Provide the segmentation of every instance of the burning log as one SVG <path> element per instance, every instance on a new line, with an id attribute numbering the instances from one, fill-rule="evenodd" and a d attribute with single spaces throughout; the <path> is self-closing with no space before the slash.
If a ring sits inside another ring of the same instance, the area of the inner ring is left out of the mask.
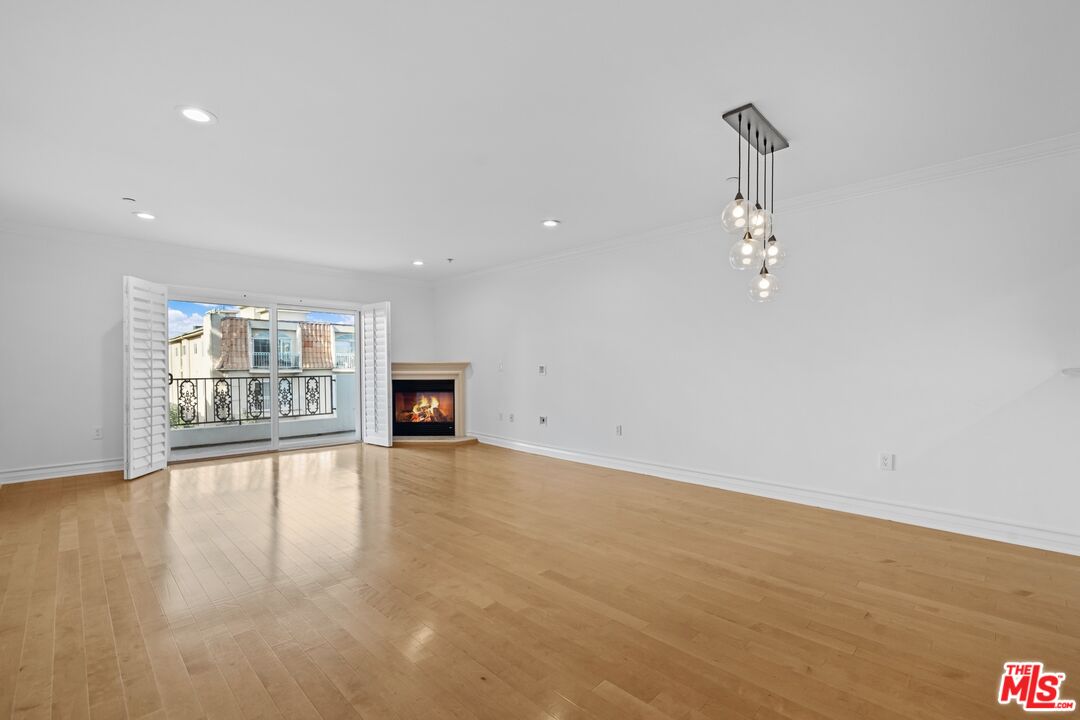
<path id="1" fill-rule="evenodd" d="M 453 410 L 452 399 L 449 399 L 446 411 L 441 407 L 438 395 L 414 395 L 411 407 L 399 405 L 395 412 L 395 418 L 397 422 L 420 423 L 443 422 L 453 422 Z"/>

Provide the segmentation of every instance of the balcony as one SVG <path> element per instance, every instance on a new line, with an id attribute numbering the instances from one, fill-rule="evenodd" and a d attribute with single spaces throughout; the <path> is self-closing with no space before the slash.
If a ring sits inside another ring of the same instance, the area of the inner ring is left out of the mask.
<path id="1" fill-rule="evenodd" d="M 170 424 L 174 429 L 210 425 L 239 425 L 269 421 L 271 413 L 271 383 L 267 377 L 202 377 L 198 378 L 173 378 L 169 386 Z M 332 375 L 279 377 L 277 397 L 279 405 L 279 416 L 282 420 L 315 416 L 332 416 L 335 412 L 335 379 Z"/>
<path id="2" fill-rule="evenodd" d="M 341 370 L 355 370 L 355 353 L 336 353 L 334 360 L 334 368 Z"/>
<path id="3" fill-rule="evenodd" d="M 300 358 L 299 354 L 282 351 L 278 353 L 278 369 L 300 369 Z M 252 369 L 269 369 L 271 353 L 267 352 L 256 351 L 252 353 Z"/>

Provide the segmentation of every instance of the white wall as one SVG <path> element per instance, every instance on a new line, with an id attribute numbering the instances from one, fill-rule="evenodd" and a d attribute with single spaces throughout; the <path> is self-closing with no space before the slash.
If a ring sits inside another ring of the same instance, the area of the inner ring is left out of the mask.
<path id="1" fill-rule="evenodd" d="M 590 461 L 995 537 L 1080 552 L 1080 473 L 1073 457 L 1080 442 L 1080 379 L 1061 376 L 1064 364 L 1080 365 L 1080 250 L 1075 178 L 1080 175 L 1080 152 L 969 173 L 970 163 L 926 173 L 923 182 L 836 203 L 811 205 L 779 215 L 776 234 L 790 249 L 786 267 L 777 268 L 783 292 L 772 305 L 753 305 L 745 294 L 751 275 L 731 270 L 726 257 L 732 240 L 710 223 L 602 247 L 593 252 L 446 281 L 436 289 L 438 346 L 444 360 L 470 360 L 468 431 L 494 442 Z M 879 451 L 896 453 L 896 472 L 880 472 L 875 465 Z"/>
<path id="2" fill-rule="evenodd" d="M 0 478 L 17 478 L 19 469 L 117 463 L 121 453 L 121 276 L 128 273 L 161 282 L 394 303 L 394 360 L 470 360 L 468 431 L 491 441 L 594 462 L 1080 553 L 1080 486 L 1071 451 L 1080 436 L 1080 379 L 1062 377 L 1061 367 L 1080 364 L 1080 248 L 1074 178 L 1080 175 L 1080 152 L 965 175 L 963 166 L 926 173 L 936 181 L 784 212 L 776 229 L 790 251 L 787 266 L 777 270 L 784 292 L 773 305 L 751 305 L 745 295 L 750 276 L 727 266 L 730 239 L 708 222 L 598 247 L 585 253 L 446 281 L 435 288 L 414 281 L 54 230 L 0 227 L 0 299 L 8 342 L 0 351 Z M 885 474 L 874 468 L 878 451 L 897 453 L 897 471 Z M 90 438 L 93 426 L 105 428 L 102 441 Z"/>
<path id="3" fill-rule="evenodd" d="M 430 285 L 418 281 L 275 261 L 263 261 L 238 255 L 48 229 L 0 227 L 0 306 L 6 342 L 0 350 L 0 481 L 42 474 L 40 468 L 63 470 L 71 462 L 81 470 L 98 463 L 115 465 L 122 455 L 122 275 L 130 274 L 161 283 L 241 290 L 259 293 L 359 302 L 391 300 L 393 316 L 392 359 L 400 361 L 427 361 L 433 353 Z M 103 427 L 103 439 L 94 441 L 91 436 L 93 426 Z"/>

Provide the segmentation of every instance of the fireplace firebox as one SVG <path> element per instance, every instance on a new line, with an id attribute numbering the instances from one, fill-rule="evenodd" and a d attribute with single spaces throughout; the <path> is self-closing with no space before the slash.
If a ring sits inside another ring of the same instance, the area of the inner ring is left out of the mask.
<path id="1" fill-rule="evenodd" d="M 393 384 L 393 433 L 398 436 L 455 436 L 455 427 L 454 404 L 455 396 L 454 379 L 414 380 L 394 379 Z"/>

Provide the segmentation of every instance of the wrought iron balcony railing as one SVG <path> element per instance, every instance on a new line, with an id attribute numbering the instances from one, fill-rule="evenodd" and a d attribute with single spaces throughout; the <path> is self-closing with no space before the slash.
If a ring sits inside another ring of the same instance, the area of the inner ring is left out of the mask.
<path id="1" fill-rule="evenodd" d="M 355 369 L 355 353 L 335 353 L 334 364 L 335 369 Z"/>
<path id="2" fill-rule="evenodd" d="M 278 352 L 278 369 L 300 369 L 300 357 L 298 353 Z M 252 353 L 252 369 L 269 369 L 271 352 L 256 351 Z"/>
<path id="3" fill-rule="evenodd" d="M 212 424 L 240 424 L 269 421 L 271 412 L 271 385 L 268 377 L 203 377 L 199 378 L 173 378 L 170 382 L 170 424 L 174 427 L 187 427 Z M 284 419 L 333 415 L 336 409 L 334 397 L 336 379 L 330 375 L 313 376 L 291 376 L 278 379 L 279 418 Z"/>

